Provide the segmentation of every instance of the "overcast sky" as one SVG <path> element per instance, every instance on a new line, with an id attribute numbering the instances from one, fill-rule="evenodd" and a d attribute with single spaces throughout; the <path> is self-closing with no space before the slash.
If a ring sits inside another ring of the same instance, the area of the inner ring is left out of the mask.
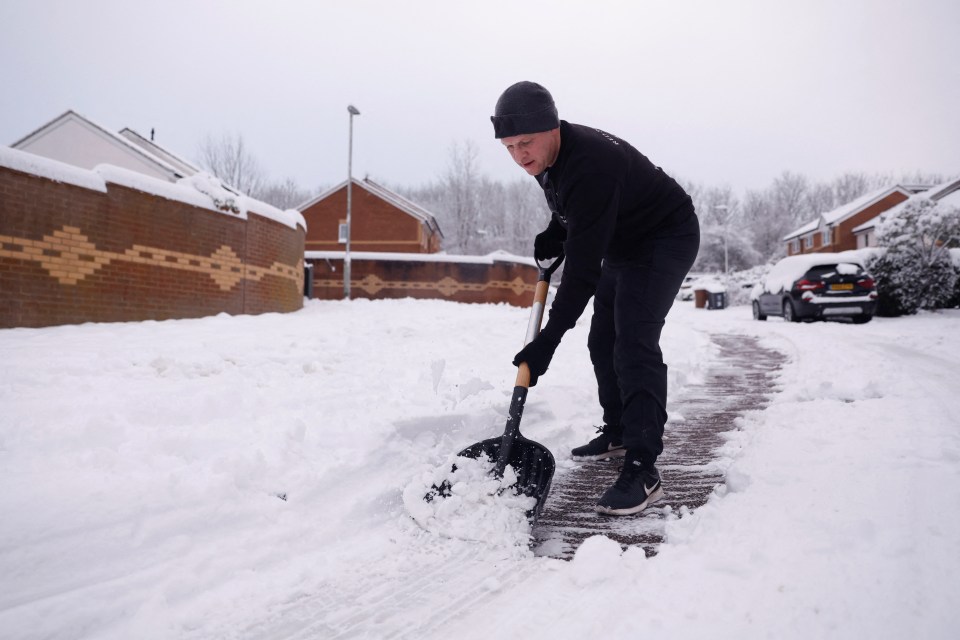
<path id="1" fill-rule="evenodd" d="M 157 142 L 193 161 L 205 136 L 239 133 L 272 179 L 292 178 L 303 187 L 331 186 L 347 176 L 348 103 L 362 111 L 354 121 L 354 173 L 394 185 L 416 186 L 436 179 L 445 171 L 453 142 L 474 141 L 482 171 L 497 180 L 523 177 L 494 137 L 489 119 L 501 90 L 518 80 L 538 81 L 552 91 L 563 119 L 601 128 L 625 138 L 668 172 L 682 179 L 742 190 L 764 187 L 786 169 L 823 181 L 848 170 L 960 174 L 960 8 L 958 0 L 740 0 L 460 2 L 453 0 L 244 1 L 164 0 L 0 0 L 0 144 L 11 144 L 70 108 L 113 131 L 128 126 L 147 136 L 155 127 Z"/>

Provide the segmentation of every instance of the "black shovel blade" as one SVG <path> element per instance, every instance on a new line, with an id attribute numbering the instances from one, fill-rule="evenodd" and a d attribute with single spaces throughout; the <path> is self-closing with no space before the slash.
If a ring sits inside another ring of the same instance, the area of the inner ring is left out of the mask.
<path id="1" fill-rule="evenodd" d="M 474 444 L 459 452 L 459 456 L 475 459 L 485 457 L 494 463 L 502 462 L 511 466 L 517 475 L 517 483 L 515 487 L 517 494 L 536 498 L 536 505 L 526 513 L 527 517 L 534 525 L 548 496 L 556 466 L 554 458 L 550 451 L 542 445 L 519 435 L 511 438 L 512 442 L 506 461 L 500 461 L 500 454 L 504 439 L 503 437 L 492 438 Z"/>

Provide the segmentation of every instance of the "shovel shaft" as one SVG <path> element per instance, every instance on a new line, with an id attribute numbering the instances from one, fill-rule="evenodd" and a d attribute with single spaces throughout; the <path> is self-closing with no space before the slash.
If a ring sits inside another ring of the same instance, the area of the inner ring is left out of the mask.
<path id="1" fill-rule="evenodd" d="M 502 477 L 504 470 L 508 463 L 515 440 L 520 435 L 519 428 L 529 387 L 518 385 L 513 390 L 505 431 L 501 439 L 501 446 L 495 470 L 497 477 Z M 529 379 L 529 368 L 526 373 Z M 525 363 L 521 367 L 526 368 Z"/>
<path id="2" fill-rule="evenodd" d="M 535 294 L 524 342 L 524 347 L 534 340 L 541 330 L 549 287 L 549 281 L 552 271 L 548 273 L 541 268 L 540 277 L 535 288 Z M 524 362 L 519 365 L 515 385 L 519 387 L 529 388 L 531 376 L 528 364 Z"/>

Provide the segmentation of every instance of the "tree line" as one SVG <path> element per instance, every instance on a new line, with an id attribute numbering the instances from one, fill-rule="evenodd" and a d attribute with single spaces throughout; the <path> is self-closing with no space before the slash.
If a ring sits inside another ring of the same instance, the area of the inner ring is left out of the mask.
<path id="1" fill-rule="evenodd" d="M 799 173 L 784 170 L 767 188 L 746 190 L 741 196 L 729 186 L 709 186 L 675 176 L 692 198 L 701 223 L 701 245 L 694 271 L 728 273 L 772 262 L 786 254 L 783 236 L 824 214 L 871 191 L 896 184 L 933 185 L 947 181 L 948 175 L 925 173 L 904 174 L 848 172 L 828 181 L 814 181 Z M 498 249 L 519 255 L 531 255 L 534 236 L 548 224 L 550 215 L 541 188 L 529 176 L 506 182 L 490 179 L 480 166 L 476 144 L 469 140 L 452 143 L 445 170 L 436 180 L 417 186 L 385 185 L 435 214 L 444 236 L 442 250 L 452 254 L 482 255 Z M 283 209 L 296 207 L 321 192 L 303 188 L 291 179 L 271 181 L 245 145 L 241 135 L 226 135 L 206 138 L 200 149 L 201 163 L 206 170 L 243 193 Z"/>

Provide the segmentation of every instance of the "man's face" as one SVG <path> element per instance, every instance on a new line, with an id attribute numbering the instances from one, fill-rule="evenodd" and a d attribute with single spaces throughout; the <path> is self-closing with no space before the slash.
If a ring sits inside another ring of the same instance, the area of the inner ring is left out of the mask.
<path id="1" fill-rule="evenodd" d="M 538 175 L 551 166 L 555 161 L 559 152 L 560 142 L 559 128 L 547 131 L 501 138 L 501 142 L 510 154 L 514 161 L 524 169 L 530 175 Z"/>

